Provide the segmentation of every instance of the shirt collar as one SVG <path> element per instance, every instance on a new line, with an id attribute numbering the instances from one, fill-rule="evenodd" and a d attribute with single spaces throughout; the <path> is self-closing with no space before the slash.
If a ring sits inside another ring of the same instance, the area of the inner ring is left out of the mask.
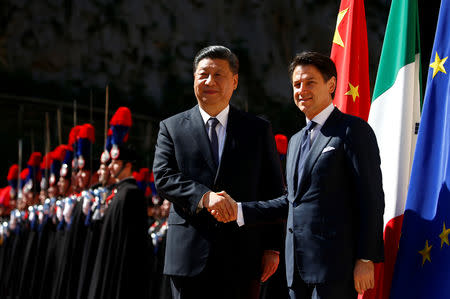
<path id="1" fill-rule="evenodd" d="M 331 114 L 334 109 L 334 107 L 333 103 L 331 103 L 312 119 L 312 121 L 316 122 L 318 125 L 323 126 L 326 121 Z M 310 121 L 307 117 L 306 120 L 307 124 Z"/>
<path id="2" fill-rule="evenodd" d="M 224 128 L 226 128 L 228 119 L 229 110 L 230 106 L 228 104 L 225 108 L 215 117 Z M 205 125 L 209 119 L 210 118 L 212 117 L 199 106 L 198 105 L 203 121 Z"/>

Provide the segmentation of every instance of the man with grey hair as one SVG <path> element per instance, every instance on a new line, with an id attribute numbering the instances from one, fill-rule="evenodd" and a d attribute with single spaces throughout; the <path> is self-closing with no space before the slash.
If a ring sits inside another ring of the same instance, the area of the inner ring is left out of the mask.
<path id="1" fill-rule="evenodd" d="M 284 189 L 280 164 L 270 124 L 266 121 L 239 110 L 229 104 L 231 98 L 238 85 L 239 62 L 235 54 L 224 46 L 210 46 L 199 51 L 194 60 L 194 90 L 198 106 L 161 121 L 153 167 L 156 186 L 160 195 L 173 203 L 169 215 L 164 274 L 170 275 L 173 298 L 258 298 L 260 282 L 268 279 L 275 271 L 279 262 L 279 252 L 283 233 L 275 226 L 266 225 L 238 227 L 237 222 L 219 223 L 208 211 L 214 209 L 228 216 L 234 213 L 232 205 L 224 198 L 226 194 L 244 201 L 265 200 L 281 195 Z"/>

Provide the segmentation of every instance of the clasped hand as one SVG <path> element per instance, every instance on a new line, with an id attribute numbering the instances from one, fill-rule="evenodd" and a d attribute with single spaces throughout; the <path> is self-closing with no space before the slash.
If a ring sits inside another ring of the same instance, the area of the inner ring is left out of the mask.
<path id="1" fill-rule="evenodd" d="M 214 193 L 216 192 L 210 192 L 206 195 L 204 200 L 203 205 L 215 218 L 218 221 L 226 223 L 231 221 L 235 221 L 237 218 L 237 203 L 224 191 Z"/>

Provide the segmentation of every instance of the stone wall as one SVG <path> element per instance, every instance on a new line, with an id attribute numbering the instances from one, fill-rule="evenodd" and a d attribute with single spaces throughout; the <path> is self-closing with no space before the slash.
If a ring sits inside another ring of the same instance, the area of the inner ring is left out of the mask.
<path id="1" fill-rule="evenodd" d="M 176 86 L 180 96 L 192 94 L 192 58 L 199 49 L 206 45 L 218 43 L 226 45 L 238 53 L 242 63 L 241 82 L 237 98 L 243 99 L 265 96 L 274 101 L 285 101 L 290 98 L 290 89 L 286 71 L 287 63 L 298 50 L 311 49 L 329 53 L 340 1 L 307 0 L 301 1 L 284 0 L 272 1 L 248 0 L 224 1 L 198 0 L 176 1 L 149 0 L 145 1 L 133 0 L 112 1 L 102 0 L 4 0 L 0 6 L 2 24 L 1 33 L 1 64 L 10 71 L 21 70 L 29 71 L 34 80 L 68 84 L 73 89 L 97 87 L 102 88 L 108 84 L 115 86 L 126 95 L 135 94 L 149 98 L 158 106 L 162 106 L 166 96 L 174 93 L 166 90 Z M 382 41 L 387 14 L 384 1 L 378 0 L 366 4 L 372 71 L 376 68 Z"/>
<path id="2" fill-rule="evenodd" d="M 131 130 L 130 141 L 137 145 L 146 167 L 151 164 L 159 119 L 183 110 L 195 104 L 192 89 L 192 61 L 195 54 L 202 47 L 213 44 L 222 44 L 237 52 L 241 65 L 239 87 L 232 100 L 234 104 L 270 120 L 275 132 L 290 136 L 305 124 L 304 116 L 293 105 L 287 69 L 288 63 L 296 52 L 309 49 L 329 54 L 340 0 L 276 0 L 271 1 L 253 0 L 116 0 L 1 0 L 0 5 L 0 102 L 3 113 L 0 122 L 0 134 L 5 142 L 12 146 L 0 148 L 2 175 L 17 158 L 17 138 L 24 139 L 24 155 L 28 156 L 32 149 L 42 151 L 44 147 L 43 139 L 45 112 L 50 112 L 51 146 L 56 146 L 56 105 L 50 103 L 64 103 L 67 108 L 75 98 L 80 106 L 89 107 L 91 94 L 98 111 L 104 107 L 105 86 L 109 84 L 111 113 L 120 105 L 128 105 L 134 114 L 140 114 Z M 374 83 L 390 2 L 386 0 L 365 1 L 370 54 L 371 83 Z M 62 139 L 66 143 L 68 133 L 73 124 L 72 109 L 63 108 Z M 93 122 L 97 131 L 99 154 L 102 147 L 103 115 L 96 111 Z M 88 110 L 79 111 L 79 122 L 89 122 Z M 13 100 L 14 96 L 31 97 L 32 101 Z M 18 118 L 19 107 L 23 112 Z M 43 98 L 49 101 L 38 101 Z"/>

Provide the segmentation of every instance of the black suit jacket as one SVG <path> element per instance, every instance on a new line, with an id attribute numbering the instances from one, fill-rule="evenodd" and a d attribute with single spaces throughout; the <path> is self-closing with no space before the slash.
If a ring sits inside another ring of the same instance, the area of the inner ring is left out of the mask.
<path id="1" fill-rule="evenodd" d="M 384 197 L 382 186 L 379 152 L 375 136 L 369 125 L 361 119 L 341 113 L 336 107 L 317 135 L 306 160 L 299 188 L 295 176 L 301 141 L 305 128 L 291 138 L 288 148 L 286 174 L 288 189 L 286 194 L 276 199 L 266 202 L 242 203 L 245 224 L 250 224 L 265 219 L 280 217 L 287 218 L 286 247 L 286 266 L 288 285 L 292 284 L 294 270 L 296 266 L 301 278 L 308 283 L 323 283 L 332 281 L 352 279 L 354 264 L 357 259 L 368 259 L 379 263 L 383 258 L 383 225 Z"/>
<path id="2" fill-rule="evenodd" d="M 240 111 L 230 106 L 225 142 L 220 163 L 217 167 L 213 159 L 209 139 L 198 106 L 164 120 L 160 124 L 160 129 L 157 142 L 153 168 L 156 186 L 160 195 L 173 203 L 169 214 L 165 264 L 164 273 L 169 275 L 192 276 L 199 274 L 208 262 L 221 260 L 219 271 L 234 273 L 234 276 L 257 276 L 261 267 L 261 256 L 264 249 L 279 249 L 282 242 L 280 231 L 274 232 L 271 226 L 251 226 L 239 228 L 235 222 L 224 224 L 218 222 L 205 210 L 197 211 L 198 204 L 204 194 L 210 190 L 215 192 L 224 190 L 233 198 L 240 201 L 268 200 L 281 195 L 284 189 L 280 164 L 271 128 L 268 122 Z"/>

